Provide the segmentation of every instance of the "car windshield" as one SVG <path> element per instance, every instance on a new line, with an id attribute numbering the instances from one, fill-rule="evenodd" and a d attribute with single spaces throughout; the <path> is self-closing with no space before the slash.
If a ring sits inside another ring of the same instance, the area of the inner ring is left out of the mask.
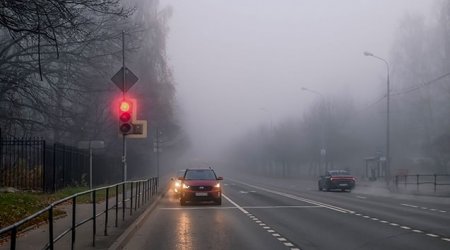
<path id="1" fill-rule="evenodd" d="M 188 170 L 190 171 L 186 171 L 185 178 L 187 180 L 215 180 L 216 178 L 216 176 L 212 170 Z"/>

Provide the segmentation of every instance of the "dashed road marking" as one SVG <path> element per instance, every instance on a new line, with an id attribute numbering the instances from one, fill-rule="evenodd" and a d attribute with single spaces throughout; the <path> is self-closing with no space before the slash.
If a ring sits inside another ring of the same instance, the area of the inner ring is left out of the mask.
<path id="1" fill-rule="evenodd" d="M 350 210 L 332 205 L 323 203 L 297 196 L 261 187 L 237 181 L 241 184 L 248 186 L 268 192 L 296 200 L 305 202 L 316 206 L 325 208 L 339 212 L 343 213 L 347 213 L 351 214 L 382 223 L 397 227 L 417 233 L 422 233 L 430 237 L 436 238 L 440 237 L 440 239 L 445 241 L 450 242 L 450 238 L 444 237 L 434 234 L 430 233 L 426 233 L 420 230 L 390 222 L 366 215 Z M 401 204 L 401 205 L 413 208 L 432 211 L 433 212 L 437 211 L 443 213 L 447 213 L 447 211 L 424 207 L 408 204 Z M 291 248 L 291 250 L 299 249 L 297 248 Z M 276 237 L 278 236 L 273 236 Z"/>
<path id="2" fill-rule="evenodd" d="M 361 196 L 356 196 L 357 198 L 362 199 L 367 199 L 367 197 Z"/>
<path id="3" fill-rule="evenodd" d="M 361 217 L 364 218 L 369 218 L 374 221 L 377 221 L 381 223 L 391 225 L 389 226 L 399 227 L 405 230 L 410 230 L 415 233 L 423 234 L 430 237 L 435 238 L 440 238 L 440 239 L 445 241 L 450 242 L 450 238 L 444 237 L 436 234 L 430 233 L 426 233 L 423 231 L 416 229 L 414 229 L 408 226 L 401 225 L 396 223 L 392 223 L 384 220 L 379 220 L 379 219 L 374 217 L 370 217 L 370 216 L 357 213 L 353 214 Z"/>
<path id="4" fill-rule="evenodd" d="M 447 211 L 434 208 L 430 208 L 416 205 L 402 203 L 402 204 L 400 205 L 408 207 L 413 208 L 424 210 L 426 210 L 434 212 L 447 213 Z"/>

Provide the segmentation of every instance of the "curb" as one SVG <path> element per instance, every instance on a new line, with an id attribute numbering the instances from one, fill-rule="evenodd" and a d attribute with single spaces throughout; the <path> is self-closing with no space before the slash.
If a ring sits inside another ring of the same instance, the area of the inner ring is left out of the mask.
<path id="1" fill-rule="evenodd" d="M 141 227 L 145 220 L 151 213 L 156 207 L 156 206 L 159 202 L 165 195 L 166 191 L 157 196 L 157 197 L 153 202 L 136 220 L 136 221 L 131 224 L 114 242 L 108 249 L 108 250 L 112 250 L 123 249 L 124 247 L 132 237 L 137 230 Z"/>

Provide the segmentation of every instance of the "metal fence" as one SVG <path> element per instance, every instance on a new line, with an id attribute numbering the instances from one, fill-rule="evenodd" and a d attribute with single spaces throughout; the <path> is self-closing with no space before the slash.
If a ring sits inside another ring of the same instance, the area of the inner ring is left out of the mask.
<path id="1" fill-rule="evenodd" d="M 92 244 L 95 248 L 97 227 L 103 226 L 103 232 L 104 236 L 108 236 L 108 227 L 109 219 L 114 216 L 113 227 L 118 227 L 119 218 L 121 217 L 124 222 L 126 215 L 131 216 L 136 209 L 142 206 L 150 200 L 153 196 L 157 194 L 158 184 L 158 179 L 156 177 L 145 180 L 133 181 L 124 182 L 75 194 L 53 203 L 47 207 L 24 219 L 10 226 L 0 229 L 0 239 L 8 237 L 10 242 L 10 249 L 17 249 L 17 236 L 22 228 L 40 216 L 46 216 L 48 221 L 47 240 L 45 246 L 32 246 L 38 249 L 56 249 L 55 244 L 65 237 L 70 237 L 70 241 L 71 249 L 74 249 L 77 241 L 77 228 L 91 221 L 92 225 L 91 233 L 92 239 Z M 69 209 L 71 216 L 70 225 L 66 226 L 61 233 L 55 235 L 54 225 L 55 221 L 54 212 L 55 208 L 63 203 L 72 208 Z M 78 218 L 77 205 L 77 199 L 81 196 L 85 196 L 90 194 L 91 200 L 91 209 L 89 218 Z M 100 194 L 104 194 L 104 202 L 100 203 L 96 197 Z M 103 225 L 98 226 L 98 218 L 104 216 Z M 103 207 L 99 212 L 99 206 Z"/>
<path id="2" fill-rule="evenodd" d="M 53 192 L 63 187 L 71 185 L 79 185 L 87 182 L 89 170 L 89 155 L 87 151 L 57 143 L 49 145 L 42 138 L 0 138 L 0 187 L 12 187 L 24 190 L 35 190 L 49 192 Z"/>
<path id="3" fill-rule="evenodd" d="M 433 191 L 436 192 L 438 191 L 438 187 L 450 186 L 450 175 L 446 174 L 442 174 L 424 175 L 417 174 L 415 175 L 395 175 L 395 184 L 397 189 L 402 187 L 407 188 L 415 185 L 416 190 L 425 189 L 425 187 L 432 188 Z"/>

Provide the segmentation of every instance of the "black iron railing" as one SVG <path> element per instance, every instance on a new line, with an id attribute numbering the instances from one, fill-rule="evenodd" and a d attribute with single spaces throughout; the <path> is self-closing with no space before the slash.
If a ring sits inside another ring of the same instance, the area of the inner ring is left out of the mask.
<path id="1" fill-rule="evenodd" d="M 96 233 L 97 229 L 97 218 L 104 215 L 104 235 L 107 236 L 108 234 L 107 228 L 110 214 L 110 210 L 114 210 L 115 218 L 114 226 L 118 228 L 119 216 L 119 210 L 122 210 L 122 221 L 124 221 L 126 216 L 126 210 L 129 209 L 130 216 L 142 205 L 148 202 L 153 196 L 157 194 L 158 183 L 158 179 L 155 177 L 145 180 L 132 181 L 122 182 L 114 185 L 98 188 L 75 194 L 55 202 L 51 204 L 47 207 L 24 219 L 10 226 L 0 229 L 0 238 L 9 237 L 11 250 L 16 249 L 16 241 L 20 228 L 41 216 L 47 214 L 48 218 L 48 241 L 46 245 L 42 246 L 36 246 L 36 248 L 47 249 L 54 249 L 55 243 L 65 236 L 71 233 L 71 249 L 74 249 L 75 243 L 77 239 L 77 228 L 86 223 L 92 220 L 92 245 L 95 246 Z M 71 202 L 71 225 L 58 235 L 54 236 L 54 211 L 55 207 L 67 202 Z M 92 208 L 92 212 L 90 217 L 83 219 L 77 223 L 77 197 L 90 195 Z M 104 204 L 99 204 L 96 196 L 102 192 L 106 195 Z M 98 214 L 97 207 L 101 205 L 105 207 Z M 113 189 L 113 194 L 110 193 Z"/>
<path id="2" fill-rule="evenodd" d="M 424 185 L 431 185 L 433 188 L 434 192 L 436 192 L 438 187 L 441 186 L 450 186 L 450 175 L 446 174 L 433 174 L 431 175 L 417 174 L 415 175 L 396 175 L 395 178 L 395 184 L 397 188 L 398 188 L 402 187 L 407 188 L 408 186 L 415 185 L 417 190 L 419 190 L 420 186 Z"/>

